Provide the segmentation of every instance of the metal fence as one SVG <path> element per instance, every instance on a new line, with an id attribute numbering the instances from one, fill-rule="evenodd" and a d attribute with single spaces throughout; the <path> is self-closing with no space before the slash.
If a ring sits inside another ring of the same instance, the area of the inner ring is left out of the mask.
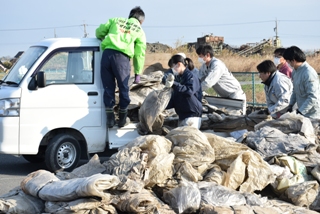
<path id="1" fill-rule="evenodd" d="M 264 86 L 261 82 L 261 80 L 259 77 L 259 73 L 257 72 L 232 72 L 232 73 L 236 79 L 240 82 L 242 88 L 246 95 L 247 101 L 247 105 L 256 106 L 266 106 L 266 102 L 265 95 L 263 87 Z"/>
<path id="2" fill-rule="evenodd" d="M 247 98 L 247 104 L 253 106 L 266 106 L 266 100 L 264 91 L 263 87 L 265 86 L 261 83 L 261 79 L 259 77 L 259 73 L 257 72 L 231 72 L 234 76 L 240 83 L 242 87 L 242 88 L 246 94 Z M 320 76 L 320 73 L 318 73 L 318 76 Z"/>

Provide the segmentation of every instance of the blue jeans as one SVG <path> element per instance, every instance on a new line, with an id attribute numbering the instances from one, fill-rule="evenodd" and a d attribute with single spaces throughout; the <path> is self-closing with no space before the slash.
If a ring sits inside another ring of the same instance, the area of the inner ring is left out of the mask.
<path id="1" fill-rule="evenodd" d="M 116 83 L 115 81 L 116 79 L 119 90 L 119 105 L 120 109 L 126 109 L 130 103 L 128 82 L 130 77 L 130 73 L 131 67 L 130 62 L 130 58 L 126 55 L 121 52 L 114 50 L 110 49 L 106 49 L 103 53 L 101 61 L 101 78 L 104 89 L 104 102 L 106 108 L 113 108 L 115 104 L 115 93 Z"/>

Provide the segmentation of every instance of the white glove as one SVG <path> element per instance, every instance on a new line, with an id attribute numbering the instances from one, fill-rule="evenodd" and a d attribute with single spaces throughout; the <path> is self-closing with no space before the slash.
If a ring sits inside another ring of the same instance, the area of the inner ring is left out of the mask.
<path id="1" fill-rule="evenodd" d="M 171 88 L 174 82 L 174 75 L 173 74 L 169 74 L 166 80 L 165 87 L 167 88 Z"/>
<path id="2" fill-rule="evenodd" d="M 204 91 L 203 90 L 202 95 L 204 97 L 210 95 L 208 94 Z"/>

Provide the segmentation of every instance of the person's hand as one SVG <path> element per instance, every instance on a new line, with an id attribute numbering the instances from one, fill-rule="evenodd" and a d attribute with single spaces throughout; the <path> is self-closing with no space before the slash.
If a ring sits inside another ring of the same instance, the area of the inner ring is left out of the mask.
<path id="1" fill-rule="evenodd" d="M 165 87 L 167 88 L 171 88 L 174 82 L 174 75 L 173 74 L 169 74 L 166 80 Z"/>
<path id="2" fill-rule="evenodd" d="M 297 114 L 303 115 L 297 108 L 296 113 Z"/>
<path id="3" fill-rule="evenodd" d="M 204 97 L 210 95 L 204 91 L 202 91 L 202 96 Z"/>
<path id="4" fill-rule="evenodd" d="M 135 74 L 135 78 L 134 83 L 138 84 L 140 81 L 140 75 L 139 74 Z"/>
<path id="5" fill-rule="evenodd" d="M 287 111 L 288 112 L 290 112 L 291 114 L 292 110 L 293 110 L 291 105 L 289 105 Z"/>

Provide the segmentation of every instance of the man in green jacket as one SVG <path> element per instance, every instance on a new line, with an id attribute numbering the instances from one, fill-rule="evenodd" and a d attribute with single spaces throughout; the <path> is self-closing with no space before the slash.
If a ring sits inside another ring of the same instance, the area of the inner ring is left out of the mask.
<path id="1" fill-rule="evenodd" d="M 104 102 L 106 107 L 107 123 L 108 128 L 115 126 L 115 118 L 113 108 L 115 104 L 115 89 L 116 85 L 115 80 L 116 78 L 119 91 L 119 119 L 118 126 L 122 127 L 126 124 L 127 108 L 130 103 L 128 81 L 130 77 L 130 73 L 131 67 L 130 62 L 130 58 L 133 58 L 133 62 L 135 77 L 134 83 L 139 83 L 140 79 L 140 74 L 143 68 L 145 59 L 146 41 L 145 34 L 141 26 L 145 18 L 144 11 L 139 7 L 135 7 L 130 11 L 129 18 L 111 18 L 105 24 L 101 24 L 96 30 L 96 37 L 101 40 L 102 40 L 101 45 L 103 52 L 101 60 L 101 77 L 104 89 Z"/>

